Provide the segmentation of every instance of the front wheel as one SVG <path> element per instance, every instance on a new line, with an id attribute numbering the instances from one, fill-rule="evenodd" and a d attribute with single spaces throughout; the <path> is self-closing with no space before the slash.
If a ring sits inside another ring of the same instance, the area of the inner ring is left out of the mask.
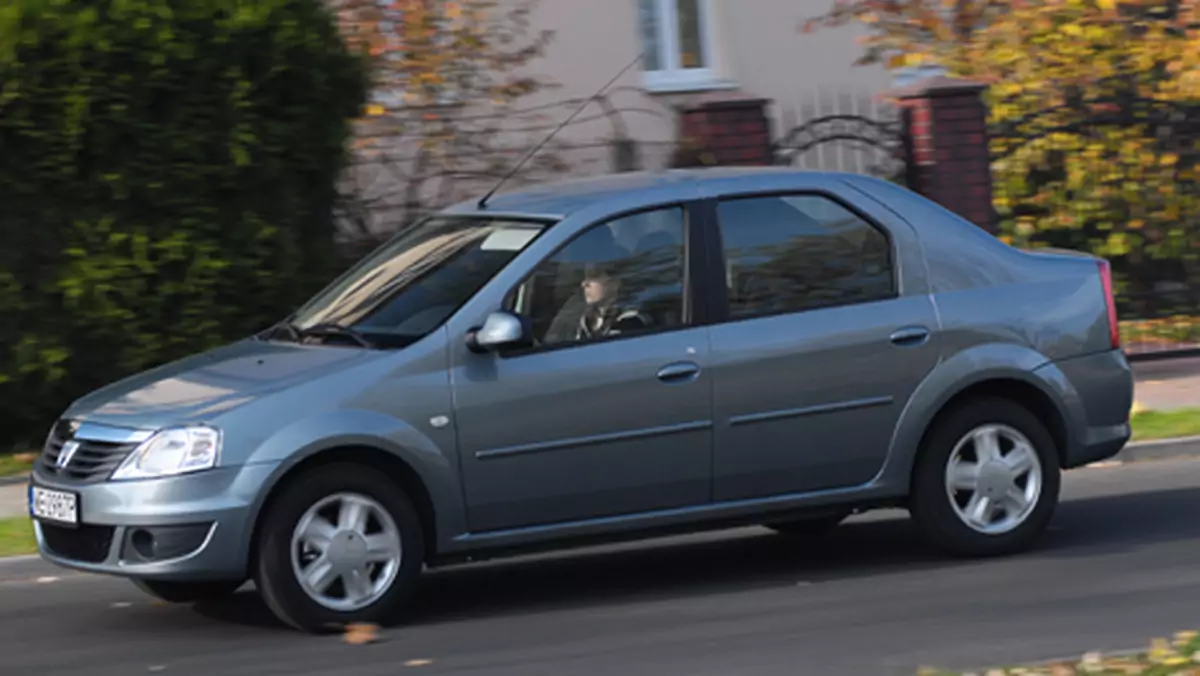
<path id="1" fill-rule="evenodd" d="M 952 554 L 968 556 L 994 556 L 1017 552 L 1028 548 L 1042 535 L 1055 510 L 1059 496 L 1061 473 L 1053 440 L 1043 423 L 1027 409 L 1008 399 L 982 398 L 963 404 L 941 420 L 932 431 L 915 468 L 909 508 L 919 532 L 933 545 Z"/>
<path id="2" fill-rule="evenodd" d="M 221 599 L 232 595 L 243 585 L 242 581 L 180 582 L 139 579 L 133 579 L 134 585 L 144 592 L 168 603 L 193 603 Z"/>
<path id="3" fill-rule="evenodd" d="M 415 587 L 424 561 L 422 527 L 415 509 L 399 487 L 383 474 L 366 466 L 344 464 L 324 466 L 309 472 L 286 486 L 265 515 L 259 542 L 255 579 L 266 604 L 281 621 L 306 632 L 339 630 L 352 623 L 388 624 L 398 618 Z"/>

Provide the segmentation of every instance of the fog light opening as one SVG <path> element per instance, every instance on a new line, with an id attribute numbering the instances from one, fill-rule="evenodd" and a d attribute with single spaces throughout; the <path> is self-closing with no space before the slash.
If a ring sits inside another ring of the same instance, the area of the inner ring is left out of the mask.
<path id="1" fill-rule="evenodd" d="M 137 529 L 130 535 L 130 544 L 141 557 L 151 560 L 155 558 L 155 539 L 152 533 L 144 529 Z"/>

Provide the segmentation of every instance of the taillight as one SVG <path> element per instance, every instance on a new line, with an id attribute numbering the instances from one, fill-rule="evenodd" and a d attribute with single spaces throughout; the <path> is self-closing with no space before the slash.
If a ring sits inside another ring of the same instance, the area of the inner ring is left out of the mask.
<path id="1" fill-rule="evenodd" d="M 1112 349 L 1119 349 L 1121 345 L 1119 323 L 1115 301 L 1110 264 L 1104 260 L 1098 261 L 1108 318 L 1110 342 Z"/>

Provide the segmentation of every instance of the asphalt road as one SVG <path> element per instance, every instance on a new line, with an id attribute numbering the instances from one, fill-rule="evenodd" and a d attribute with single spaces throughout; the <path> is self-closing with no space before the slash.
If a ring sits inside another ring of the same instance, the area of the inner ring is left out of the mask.
<path id="1" fill-rule="evenodd" d="M 1088 650 L 1139 647 L 1154 637 L 1200 624 L 1200 461 L 1171 461 L 1076 471 L 1067 476 L 1066 497 L 1047 539 L 1036 552 L 1003 560 L 953 561 L 936 558 L 914 543 L 906 521 L 887 514 L 849 522 L 825 544 L 807 545 L 752 529 L 448 570 L 428 577 L 409 625 L 384 631 L 376 644 L 354 647 L 338 637 L 308 637 L 276 626 L 251 590 L 221 604 L 193 607 L 156 605 L 125 582 L 70 573 L 31 560 L 0 564 L 0 674 L 338 674 L 493 674 L 498 675 L 669 674 L 913 674 L 920 665 L 960 668 L 1078 655 Z"/>

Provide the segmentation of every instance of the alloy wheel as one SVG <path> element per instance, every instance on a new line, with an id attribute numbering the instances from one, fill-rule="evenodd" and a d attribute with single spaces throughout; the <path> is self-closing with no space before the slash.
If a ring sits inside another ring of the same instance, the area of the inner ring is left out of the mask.
<path id="1" fill-rule="evenodd" d="M 992 535 L 1007 533 L 1019 527 L 1035 509 L 1043 489 L 1043 470 L 1038 453 L 1028 438 L 1015 428 L 1000 424 L 986 424 L 972 429 L 955 444 L 945 468 L 945 488 L 956 516 L 966 525 L 977 532 Z"/>
<path id="2" fill-rule="evenodd" d="M 373 499 L 360 494 L 346 492 L 329 496 L 316 503 L 305 512 L 294 529 L 291 545 L 292 568 L 300 587 L 313 601 L 330 610 L 341 612 L 351 612 L 366 608 L 386 594 L 400 571 L 404 555 L 401 535 L 395 521 L 383 506 Z"/>

